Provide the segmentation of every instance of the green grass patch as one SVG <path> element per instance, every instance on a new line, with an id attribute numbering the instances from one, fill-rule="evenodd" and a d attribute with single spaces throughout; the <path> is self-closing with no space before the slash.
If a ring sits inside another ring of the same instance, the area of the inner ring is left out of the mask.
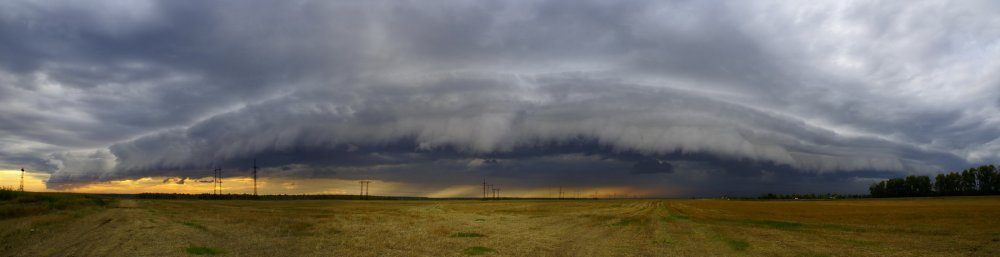
<path id="1" fill-rule="evenodd" d="M 805 226 L 801 223 L 781 221 L 767 220 L 731 220 L 725 219 L 723 220 L 719 220 L 717 221 L 726 222 L 737 223 L 755 225 L 766 226 L 772 228 L 784 230 L 798 230 Z"/>
<path id="2" fill-rule="evenodd" d="M 750 244 L 748 242 L 741 240 L 731 239 L 727 239 L 726 242 L 729 247 L 734 250 L 739 251 L 744 251 L 750 248 Z"/>
<path id="3" fill-rule="evenodd" d="M 181 224 L 186 226 L 201 230 L 206 231 L 207 231 L 207 228 L 193 221 L 182 221 Z"/>
<path id="4" fill-rule="evenodd" d="M 315 224 L 308 222 L 293 222 L 287 225 L 287 230 L 289 235 L 296 236 L 311 236 L 315 234 L 314 231 Z"/>
<path id="5" fill-rule="evenodd" d="M 190 254 L 199 255 L 215 255 L 223 253 L 221 250 L 207 247 L 197 247 L 194 246 L 186 248 L 186 252 Z"/>
<path id="6" fill-rule="evenodd" d="M 491 248 L 480 246 L 476 246 L 474 247 L 466 248 L 463 252 L 467 255 L 481 255 L 497 251 Z"/>
<path id="7" fill-rule="evenodd" d="M 485 236 L 483 235 L 478 233 L 468 232 L 458 232 L 453 234 L 452 233 L 451 237 L 464 238 L 483 237 Z"/>
<path id="8" fill-rule="evenodd" d="M 849 232 L 864 232 L 867 230 L 866 229 L 859 227 L 854 227 L 845 225 L 837 224 L 821 224 L 817 226 L 824 229 L 826 229 L 835 230 Z"/>
<path id="9" fill-rule="evenodd" d="M 716 234 L 711 237 L 723 242 L 732 249 L 736 251 L 742 251 L 749 250 L 750 246 L 749 242 L 729 237 L 722 234 Z"/>
<path id="10" fill-rule="evenodd" d="M 750 221 L 747 223 L 767 226 L 773 228 L 787 230 L 796 230 L 802 228 L 803 225 L 800 223 L 780 221 L 766 220 L 759 221 Z"/>
<path id="11" fill-rule="evenodd" d="M 612 224 L 612 226 L 624 226 L 637 225 L 644 224 L 648 221 L 647 220 L 642 218 L 636 217 L 628 217 L 624 218 L 620 218 L 619 220 Z"/>
<path id="12" fill-rule="evenodd" d="M 685 214 L 672 212 L 667 216 L 660 218 L 664 221 L 685 220 L 689 220 L 691 218 Z"/>

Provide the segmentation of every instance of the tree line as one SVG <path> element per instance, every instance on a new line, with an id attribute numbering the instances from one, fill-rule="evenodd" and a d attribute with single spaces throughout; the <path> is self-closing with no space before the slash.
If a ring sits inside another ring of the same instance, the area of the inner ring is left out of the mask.
<path id="1" fill-rule="evenodd" d="M 806 194 L 799 194 L 795 193 L 791 194 L 780 194 L 768 193 L 768 194 L 759 196 L 755 199 L 765 199 L 769 200 L 774 199 L 790 200 L 813 199 L 846 199 L 867 198 L 867 195 L 857 194 L 837 194 L 833 193 L 819 194 L 812 193 Z"/>
<path id="2" fill-rule="evenodd" d="M 872 197 L 901 197 L 934 196 L 977 195 L 993 195 L 1000 194 L 1000 176 L 995 165 L 984 165 L 979 167 L 971 168 L 958 172 L 941 173 L 935 176 L 933 184 L 929 176 L 917 176 L 913 175 L 902 178 L 893 178 L 872 184 L 869 189 Z"/>

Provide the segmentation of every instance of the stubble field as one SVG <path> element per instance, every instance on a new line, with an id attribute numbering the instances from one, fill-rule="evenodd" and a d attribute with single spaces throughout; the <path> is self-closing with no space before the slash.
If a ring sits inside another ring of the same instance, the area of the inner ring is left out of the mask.
<path id="1" fill-rule="evenodd" d="M 59 210 L 40 214 L 0 219 L 0 256 L 416 256 L 841 256 L 1000 256 L 1000 197 L 954 197 L 875 200 L 789 201 L 667 200 L 563 200 L 455 201 L 433 200 L 402 201 L 314 200 L 272 201 L 199 200 L 118 200 L 106 206 Z"/>

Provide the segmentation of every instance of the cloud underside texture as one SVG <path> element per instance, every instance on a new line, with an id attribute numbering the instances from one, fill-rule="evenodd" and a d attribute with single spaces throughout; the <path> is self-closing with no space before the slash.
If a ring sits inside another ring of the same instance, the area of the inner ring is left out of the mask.
<path id="1" fill-rule="evenodd" d="M 0 119 L 0 163 L 13 168 L 22 165 L 51 173 L 49 187 L 68 188 L 108 180 L 154 176 L 203 177 L 211 167 L 222 166 L 244 172 L 255 158 L 270 175 L 297 178 L 372 178 L 437 188 L 489 177 L 528 187 L 559 184 L 683 189 L 685 194 L 815 191 L 858 192 L 870 178 L 912 173 L 923 174 L 1000 160 L 1000 100 L 996 57 L 1000 57 L 1000 22 L 993 2 L 932 3 L 757 2 L 665 1 L 590 2 L 578 1 L 482 2 L 245 2 L 130 1 L 125 3 L 15 2 L 0 4 Z"/>

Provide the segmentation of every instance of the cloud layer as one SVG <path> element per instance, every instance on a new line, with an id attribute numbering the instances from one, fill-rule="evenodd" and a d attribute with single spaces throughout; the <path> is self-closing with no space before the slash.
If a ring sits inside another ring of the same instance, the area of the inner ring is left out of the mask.
<path id="1" fill-rule="evenodd" d="M 111 1 L 94 3 L 13 1 L 0 4 L 0 166 L 11 168 L 22 166 L 51 173 L 49 187 L 66 188 L 102 181 L 153 176 L 200 177 L 215 165 L 244 169 L 257 158 L 270 174 L 294 178 L 332 177 L 349 179 L 366 177 L 430 187 L 469 183 L 485 176 L 529 187 L 559 184 L 648 188 L 663 195 L 811 191 L 859 192 L 871 178 L 908 173 L 922 174 L 1000 161 L 1000 62 L 1000 7 L 991 1 L 940 2 L 855 2 L 578 1 L 446 2 L 308 1 L 281 2 Z"/>

